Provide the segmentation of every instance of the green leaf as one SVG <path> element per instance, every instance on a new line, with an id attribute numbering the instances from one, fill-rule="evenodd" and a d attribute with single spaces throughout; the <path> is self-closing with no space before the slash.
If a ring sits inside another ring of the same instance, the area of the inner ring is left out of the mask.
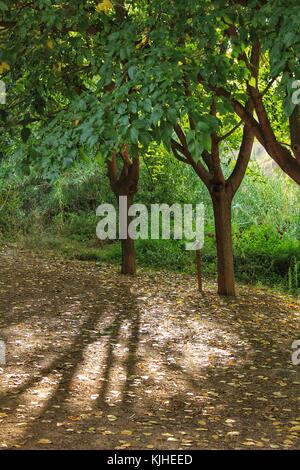
<path id="1" fill-rule="evenodd" d="M 284 112 L 288 118 L 289 117 L 290 117 L 294 110 L 296 106 L 297 105 L 293 103 L 291 97 L 290 98 L 289 96 L 285 98 L 283 102 L 283 108 Z"/>
<path id="2" fill-rule="evenodd" d="M 139 131 L 134 127 L 133 126 L 130 130 L 130 137 L 131 141 L 133 144 L 137 144 L 138 143 Z"/>
<path id="3" fill-rule="evenodd" d="M 151 115 L 150 121 L 151 119 L 151 124 L 156 125 L 159 121 L 163 114 L 163 112 L 161 108 L 158 108 L 154 109 Z"/>
<path id="4" fill-rule="evenodd" d="M 252 87 L 256 87 L 256 82 L 255 77 L 251 77 L 249 81 L 249 85 Z"/>
<path id="5" fill-rule="evenodd" d="M 204 149 L 208 151 L 211 151 L 211 144 L 212 146 L 211 135 L 209 133 L 206 133 L 202 134 L 202 140 Z"/>
<path id="6" fill-rule="evenodd" d="M 150 112 L 152 108 L 151 100 L 148 97 L 143 103 L 143 107 L 146 112 Z"/>
<path id="7" fill-rule="evenodd" d="M 176 109 L 172 108 L 169 108 L 167 112 L 167 116 L 171 123 L 175 124 L 176 123 L 178 118 Z"/>
<path id="8" fill-rule="evenodd" d="M 202 131 L 207 132 L 210 130 L 210 127 L 208 123 L 202 121 L 198 121 L 196 125 L 197 129 L 198 130 Z"/>
<path id="9" fill-rule="evenodd" d="M 194 143 L 195 141 L 195 131 L 193 130 L 189 130 L 186 135 L 187 144 L 189 145 Z"/>
<path id="10" fill-rule="evenodd" d="M 162 141 L 168 150 L 169 149 L 170 149 L 171 138 L 173 133 L 173 125 L 168 122 L 163 122 L 160 127 L 161 127 L 161 137 Z"/>
<path id="11" fill-rule="evenodd" d="M 137 103 L 134 101 L 129 103 L 129 108 L 130 112 L 134 114 L 137 113 Z"/>
<path id="12" fill-rule="evenodd" d="M 130 79 L 134 79 L 135 76 L 137 71 L 137 67 L 135 66 L 130 66 L 128 70 L 128 75 Z"/>

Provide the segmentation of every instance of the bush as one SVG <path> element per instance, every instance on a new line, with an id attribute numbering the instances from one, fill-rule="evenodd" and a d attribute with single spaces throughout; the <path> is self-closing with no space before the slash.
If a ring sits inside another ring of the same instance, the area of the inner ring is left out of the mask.
<path id="1" fill-rule="evenodd" d="M 288 288 L 289 284 L 288 278 L 290 269 L 295 259 L 300 261 L 300 244 L 298 240 L 292 239 L 286 234 L 280 234 L 274 226 L 265 225 L 253 226 L 243 230 L 236 230 L 234 234 L 236 274 L 238 279 L 250 283 L 260 281 L 267 284 L 274 285 L 280 284 Z"/>

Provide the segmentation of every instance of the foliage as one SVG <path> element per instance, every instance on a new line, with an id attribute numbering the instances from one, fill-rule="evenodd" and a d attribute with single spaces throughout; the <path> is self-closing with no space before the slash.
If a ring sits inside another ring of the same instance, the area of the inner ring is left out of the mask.
<path id="1" fill-rule="evenodd" d="M 53 184 L 36 177 L 21 178 L 15 174 L 1 183 L 0 230 L 2 241 L 18 241 L 30 248 L 42 250 L 51 250 L 63 256 L 85 260 L 95 260 L 118 263 L 120 258 L 120 248 L 118 243 L 100 243 L 95 234 L 97 219 L 95 212 L 96 207 L 103 202 L 117 203 L 110 190 L 103 166 L 92 162 L 88 164 L 79 162 L 76 166 L 65 172 Z M 265 176 L 254 161 L 249 167 L 248 175 L 234 200 L 233 209 L 233 232 L 235 251 L 235 264 L 237 277 L 240 281 L 249 283 L 258 282 L 293 290 L 296 286 L 294 261 L 300 259 L 299 239 L 300 213 L 297 204 L 299 193 L 296 187 L 287 181 L 274 175 L 270 178 Z M 214 224 L 210 198 L 204 187 L 199 186 L 197 178 L 189 167 L 169 158 L 165 152 L 159 151 L 154 156 L 142 158 L 140 186 L 136 201 L 147 204 L 174 201 L 196 203 L 203 202 L 205 206 L 206 234 L 203 252 L 203 267 L 205 276 L 215 277 L 215 256 Z M 185 251 L 182 242 L 170 240 L 137 240 L 138 263 L 142 266 L 181 272 L 193 273 L 195 268 L 194 254 Z M 156 157 L 158 165 L 153 165 Z"/>
<path id="2" fill-rule="evenodd" d="M 177 202 L 196 202 L 201 198 L 207 205 L 208 234 L 213 233 L 213 218 L 207 190 L 199 185 L 190 167 L 181 168 L 170 156 L 171 150 L 179 160 L 188 152 L 197 171 L 207 165 L 205 157 L 211 150 L 213 135 L 222 138 L 221 159 L 222 172 L 228 179 L 235 166 L 242 135 L 239 119 L 252 126 L 256 136 L 274 159 L 281 151 L 286 156 L 278 162 L 297 182 L 298 169 L 295 157 L 290 154 L 290 117 L 295 109 L 291 105 L 292 80 L 299 78 L 299 57 L 298 2 L 291 0 L 284 6 L 277 0 L 261 2 L 191 0 L 167 2 L 153 0 L 88 2 L 41 0 L 22 5 L 17 1 L 1 2 L 1 33 L 0 78 L 5 81 L 8 91 L 8 104 L 0 108 L 1 142 L 1 234 L 13 237 L 40 227 L 59 236 L 84 241 L 89 240 L 95 217 L 88 212 L 97 202 L 113 200 L 105 180 L 104 162 L 127 143 L 132 156 L 140 156 L 142 163 L 140 190 L 136 200 L 149 203 L 153 201 Z M 298 259 L 298 234 L 299 210 L 291 209 L 297 201 L 296 190 L 275 178 L 262 178 L 259 184 L 250 175 L 258 171 L 252 166 L 249 177 L 234 200 L 233 216 L 236 259 L 239 278 L 250 279 L 258 270 L 256 261 L 261 255 L 262 277 L 268 278 L 280 263 L 285 264 L 278 276 L 286 276 L 293 259 Z M 245 119 L 241 113 L 246 107 L 250 97 L 255 105 L 257 119 Z M 255 71 L 250 61 L 252 52 L 259 43 L 260 69 Z M 146 243 L 142 248 L 142 259 L 159 259 Z M 185 153 L 175 131 L 178 124 L 184 130 L 186 143 Z M 257 106 L 261 100 L 272 130 L 263 126 L 264 119 Z M 253 256 L 252 268 L 242 270 L 238 267 Z M 270 272 L 267 268 L 268 255 L 275 261 Z M 167 256 L 177 265 L 171 247 Z M 175 250 L 180 261 L 180 246 Z M 96 188 L 97 180 L 102 187 L 100 191 Z M 158 253 L 163 245 L 157 244 Z M 271 136 L 272 146 L 267 146 Z"/>

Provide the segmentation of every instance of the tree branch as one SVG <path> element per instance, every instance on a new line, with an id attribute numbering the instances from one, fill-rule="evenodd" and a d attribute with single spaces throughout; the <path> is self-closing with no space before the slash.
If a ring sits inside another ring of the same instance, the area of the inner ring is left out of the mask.
<path id="1" fill-rule="evenodd" d="M 188 147 L 185 135 L 182 129 L 178 123 L 174 127 L 175 132 L 177 135 L 183 148 L 185 157 L 198 175 L 207 187 L 209 187 L 209 185 L 211 177 L 210 173 L 208 172 L 200 161 L 196 162 L 193 158 L 188 148 Z"/>
<path id="2" fill-rule="evenodd" d="M 218 142 L 224 141 L 225 140 L 233 134 L 241 125 L 243 121 L 242 120 L 238 122 L 232 129 L 222 136 L 219 136 L 218 138 Z"/>
<path id="3" fill-rule="evenodd" d="M 171 145 L 172 151 L 176 159 L 183 162 L 187 164 L 190 164 L 190 162 L 185 158 L 178 153 L 180 152 L 183 156 L 184 154 L 184 150 L 182 146 L 177 142 L 173 139 L 171 139 Z"/>
<path id="4" fill-rule="evenodd" d="M 238 157 L 234 168 L 230 176 L 227 180 L 227 185 L 231 192 L 231 196 L 234 196 L 242 181 L 246 172 L 251 156 L 253 147 L 254 139 L 254 134 L 252 131 L 251 126 L 245 123 L 243 131 L 243 136 L 239 151 Z M 259 43 L 254 43 L 251 53 L 251 65 L 252 73 L 257 85 L 258 79 L 260 56 L 260 48 Z M 249 98 L 246 106 L 246 110 L 249 115 L 253 115 L 254 105 L 253 99 Z"/>

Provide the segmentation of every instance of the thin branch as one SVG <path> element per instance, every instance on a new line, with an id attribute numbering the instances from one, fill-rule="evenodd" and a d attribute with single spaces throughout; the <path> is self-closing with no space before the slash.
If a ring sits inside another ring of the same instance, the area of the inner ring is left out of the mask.
<path id="1" fill-rule="evenodd" d="M 180 152 L 183 156 L 184 154 L 184 150 L 182 146 L 177 142 L 173 139 L 171 139 L 171 145 L 172 151 L 176 159 L 187 164 L 190 164 L 190 162 L 185 158 L 178 153 Z"/>
<path id="2" fill-rule="evenodd" d="M 177 135 L 180 141 L 184 151 L 184 154 L 186 158 L 194 169 L 195 171 L 208 188 L 211 177 L 210 173 L 209 173 L 200 161 L 196 162 L 192 156 L 188 148 L 188 145 L 186 139 L 185 134 L 179 124 L 176 124 L 174 127 L 175 132 Z"/>
<path id="3" fill-rule="evenodd" d="M 277 76 L 273 78 L 268 84 L 262 92 L 261 95 L 264 96 L 268 91 L 271 87 L 278 77 L 279 76 Z"/>
<path id="4" fill-rule="evenodd" d="M 240 127 L 243 122 L 242 120 L 238 122 L 232 129 L 222 136 L 219 136 L 218 138 L 218 142 L 224 141 L 225 140 L 229 137 Z"/>

